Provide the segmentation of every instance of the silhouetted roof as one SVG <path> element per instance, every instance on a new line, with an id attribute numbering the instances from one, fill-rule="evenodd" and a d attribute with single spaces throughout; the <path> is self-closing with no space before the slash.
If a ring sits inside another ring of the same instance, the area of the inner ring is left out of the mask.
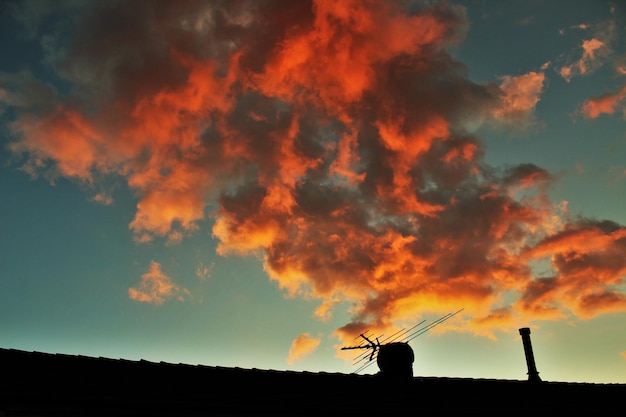
<path id="1" fill-rule="evenodd" d="M 623 408 L 623 400 L 626 396 L 626 384 L 599 384 L 552 382 L 531 383 L 520 380 L 418 377 L 392 381 L 379 375 L 364 375 L 321 372 L 317 373 L 236 368 L 116 359 L 32 352 L 0 348 L 0 367 L 4 384 L 0 400 L 0 416 L 185 416 L 218 415 L 223 416 L 272 414 L 277 415 L 349 415 L 373 413 L 418 415 L 511 415 L 521 413 L 529 415 L 582 414 L 595 415 Z"/>

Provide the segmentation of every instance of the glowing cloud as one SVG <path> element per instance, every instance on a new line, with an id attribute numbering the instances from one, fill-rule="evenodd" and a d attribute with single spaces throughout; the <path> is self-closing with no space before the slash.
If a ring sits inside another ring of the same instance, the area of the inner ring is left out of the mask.
<path id="1" fill-rule="evenodd" d="M 91 182 L 91 167 L 98 163 L 97 148 L 102 139 L 85 116 L 75 110 L 59 106 L 49 114 L 43 117 L 26 116 L 12 124 L 13 132 L 21 136 L 24 140 L 12 144 L 11 150 L 18 153 L 25 152 L 30 153 L 27 170 L 32 171 L 43 165 L 48 160 L 55 161 L 61 175 L 68 177 L 73 177 L 86 182 Z"/>
<path id="2" fill-rule="evenodd" d="M 300 359 L 310 354 L 315 351 L 321 342 L 321 339 L 312 337 L 309 333 L 304 333 L 299 335 L 296 339 L 294 339 L 290 347 L 287 359 L 287 363 L 291 365 Z"/>
<path id="3" fill-rule="evenodd" d="M 514 77 L 510 76 L 503 76 L 500 87 L 503 93 L 501 106 L 493 111 L 493 115 L 497 120 L 522 127 L 527 127 L 533 124 L 533 113 L 544 87 L 545 75 L 543 72 L 529 72 L 529 73 Z"/>
<path id="4" fill-rule="evenodd" d="M 591 24 L 581 24 L 572 28 L 592 32 L 592 36 L 581 41 L 580 46 L 581 53 L 578 58 L 573 59 L 567 58 L 568 63 L 558 69 L 559 74 L 569 83 L 574 77 L 589 75 L 601 67 L 609 60 L 615 60 L 616 69 L 619 73 L 619 62 L 624 57 L 615 57 L 613 53 L 613 44 L 620 36 L 620 24 L 614 16 L 604 21 Z M 610 14 L 614 15 L 613 8 Z"/>
<path id="5" fill-rule="evenodd" d="M 606 50 L 607 48 L 605 43 L 598 39 L 591 39 L 583 41 L 581 48 L 583 50 L 581 58 L 575 62 L 560 69 L 560 75 L 569 83 L 573 77 L 585 75 L 602 65 L 604 63 L 598 59 L 602 56 L 606 54 Z"/>
<path id="6" fill-rule="evenodd" d="M 0 77 L 0 101 L 14 110 L 11 149 L 25 158 L 23 167 L 33 175 L 48 171 L 97 187 L 109 177 L 122 178 L 139 199 L 133 219 L 128 225 L 138 243 L 160 239 L 174 245 L 210 221 L 220 256 L 258 254 L 270 279 L 289 294 L 321 300 L 314 316 L 326 321 L 337 306 L 351 305 L 352 319 L 336 333 L 351 338 L 364 328 L 381 329 L 425 313 L 446 313 L 462 308 L 472 319 L 464 330 L 491 337 L 516 321 L 576 315 L 585 317 L 623 309 L 623 294 L 617 290 L 625 278 L 624 226 L 605 222 L 571 221 L 562 202 L 552 202 L 547 193 L 555 177 L 533 164 L 494 168 L 485 163 L 483 142 L 468 129 L 489 118 L 504 126 L 526 127 L 534 123 L 533 114 L 546 83 L 543 71 L 503 77 L 500 83 L 476 84 L 468 79 L 465 67 L 446 51 L 462 40 L 468 26 L 464 9 L 444 2 L 406 9 L 407 2 L 321 1 L 307 2 L 87 2 L 76 5 L 76 25 L 71 44 L 57 31 L 52 31 L 46 58 L 54 72 L 73 88 L 62 93 L 24 74 Z M 188 296 L 153 262 L 137 287 L 128 290 L 132 300 L 157 303 Z M 590 71 L 606 50 L 600 39 L 584 42 L 582 59 L 570 68 L 568 77 Z M 289 357 L 291 362 L 318 346 L 320 340 L 305 334 L 294 341 Z M 532 263 L 549 258 L 554 275 L 537 277 Z M 599 113 L 599 100 L 585 107 L 588 115 Z M 589 249 L 579 244 L 591 238 L 597 244 Z M 199 278 L 211 272 L 199 267 Z"/>
<path id="7" fill-rule="evenodd" d="M 529 284 L 522 298 L 522 309 L 556 313 L 560 306 L 567 305 L 579 317 L 590 318 L 606 312 L 626 312 L 626 296 L 616 288 L 623 282 L 626 271 L 626 259 L 623 255 L 626 251 L 626 228 L 609 221 L 601 222 L 586 221 L 576 224 L 570 224 L 557 233 L 545 238 L 523 255 L 536 259 L 548 256 L 556 273 L 554 277 L 539 279 Z"/>
<path id="8" fill-rule="evenodd" d="M 626 120 L 626 85 L 618 91 L 614 93 L 607 93 L 595 98 L 592 98 L 583 104 L 581 111 L 585 117 L 594 119 L 598 117 L 602 114 L 612 115 L 621 108 Z"/>
<path id="9" fill-rule="evenodd" d="M 161 266 L 158 262 L 152 261 L 148 271 L 142 275 L 140 284 L 136 287 L 129 288 L 128 295 L 132 300 L 159 305 L 163 304 L 167 299 L 176 298 L 182 302 L 189 294 L 188 290 L 175 285 L 169 276 L 168 276 L 161 270 Z"/>

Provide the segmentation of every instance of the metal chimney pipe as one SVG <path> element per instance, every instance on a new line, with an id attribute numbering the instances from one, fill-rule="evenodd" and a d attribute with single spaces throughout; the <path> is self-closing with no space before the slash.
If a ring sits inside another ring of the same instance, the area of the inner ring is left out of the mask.
<path id="1" fill-rule="evenodd" d="M 520 328 L 519 332 L 522 338 L 524 348 L 528 371 L 528 382 L 541 382 L 539 375 L 539 373 L 536 368 L 530 337 L 530 328 L 526 327 L 524 328 Z"/>

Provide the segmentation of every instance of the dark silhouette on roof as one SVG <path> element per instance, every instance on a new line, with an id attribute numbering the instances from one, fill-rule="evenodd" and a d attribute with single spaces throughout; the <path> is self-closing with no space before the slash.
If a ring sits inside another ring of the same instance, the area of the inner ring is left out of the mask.
<path id="1" fill-rule="evenodd" d="M 379 352 L 377 356 L 377 362 L 382 376 L 393 378 L 413 378 L 413 370 L 414 354 L 412 349 L 408 343 L 400 342 L 395 342 L 384 345 L 379 348 Z"/>
<path id="2" fill-rule="evenodd" d="M 407 342 L 392 342 L 381 345 L 377 337 L 375 343 L 363 334 L 359 336 L 369 343 L 365 345 L 343 347 L 342 350 L 357 349 L 372 349 L 369 358 L 371 362 L 375 356 L 380 372 L 381 376 L 390 379 L 413 378 L 413 370 L 414 354 L 412 349 Z M 356 360 L 357 363 L 368 355 L 360 355 L 361 359 Z M 364 369 L 369 364 L 367 364 L 358 369 Z"/>
<path id="3" fill-rule="evenodd" d="M 405 379 L 413 377 L 413 371 L 414 353 L 408 342 L 421 335 L 463 311 L 463 308 L 453 313 L 449 313 L 432 322 L 425 324 L 425 320 L 418 323 L 408 329 L 402 329 L 383 340 L 383 345 L 379 340 L 382 336 L 376 337 L 374 342 L 367 335 L 368 331 L 358 336 L 368 343 L 352 346 L 347 346 L 342 348 L 342 350 L 348 350 L 359 349 L 372 351 L 358 355 L 353 362 L 357 364 L 367 359 L 369 359 L 357 369 L 355 373 L 359 372 L 370 366 L 375 357 L 379 367 L 380 375 L 388 379 Z"/>
<path id="4" fill-rule="evenodd" d="M 534 355 L 530 338 L 530 328 L 526 327 L 518 329 L 522 338 L 525 355 L 528 371 L 528 381 L 536 383 L 541 381 L 540 377 L 535 364 Z"/>
<path id="5" fill-rule="evenodd" d="M 41 417 L 168 416 L 245 416 L 272 415 L 299 416 L 394 415 L 449 416 L 495 416 L 618 415 L 626 397 L 626 384 L 605 384 L 550 382 L 533 383 L 528 380 L 512 380 L 424 377 L 389 379 L 380 374 L 371 375 L 299 372 L 218 367 L 78 356 L 25 351 L 0 348 L 0 368 L 3 384 L 0 394 L 0 416 Z"/>

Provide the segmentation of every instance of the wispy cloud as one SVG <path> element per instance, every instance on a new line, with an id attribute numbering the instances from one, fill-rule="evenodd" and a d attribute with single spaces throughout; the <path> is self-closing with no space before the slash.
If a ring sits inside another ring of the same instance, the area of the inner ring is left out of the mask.
<path id="1" fill-rule="evenodd" d="M 613 66 L 614 76 L 618 79 L 626 75 L 625 55 L 615 52 L 621 48 L 622 39 L 619 28 L 623 25 L 623 20 L 617 16 L 615 6 L 611 4 L 610 9 L 611 17 L 603 21 L 590 24 L 584 23 L 570 28 L 587 32 L 591 34 L 581 41 L 576 58 L 566 55 L 566 63 L 557 69 L 559 73 L 568 83 L 575 78 L 589 75 L 605 65 Z M 616 91 L 606 92 L 591 98 L 581 104 L 579 111 L 585 118 L 594 119 L 604 114 L 611 115 L 621 112 L 626 121 L 626 105 L 624 104 L 626 95 L 626 85 Z"/>
<path id="2" fill-rule="evenodd" d="M 313 337 L 308 333 L 304 333 L 299 335 L 296 339 L 294 339 L 290 347 L 287 359 L 287 363 L 291 365 L 295 363 L 298 360 L 312 353 L 317 349 L 321 342 L 320 338 Z"/>
<path id="3" fill-rule="evenodd" d="M 189 295 L 189 291 L 184 288 L 178 286 L 173 282 L 171 278 L 162 271 L 161 266 L 158 262 L 152 260 L 148 271 L 141 276 L 141 280 L 137 287 L 132 287 L 128 289 L 128 294 L 131 299 L 136 301 L 160 305 L 169 299 L 175 298 L 183 302 Z"/>
<path id="4" fill-rule="evenodd" d="M 99 192 L 92 197 L 92 201 L 105 205 L 110 205 L 114 202 L 112 197 L 108 194 L 103 192 Z"/>
<path id="5" fill-rule="evenodd" d="M 196 269 L 196 275 L 201 281 L 205 281 L 210 277 L 215 264 L 214 262 L 211 262 L 209 266 L 206 266 L 201 262 Z"/>
<path id="6" fill-rule="evenodd" d="M 621 42 L 619 28 L 623 24 L 615 16 L 612 11 L 612 16 L 608 19 L 600 22 L 590 23 L 582 23 L 571 28 L 589 34 L 580 42 L 575 54 L 565 56 L 566 61 L 558 70 L 559 74 L 568 82 L 577 77 L 589 75 L 612 60 L 620 58 L 615 53 L 613 46 L 616 42 Z"/>
<path id="7" fill-rule="evenodd" d="M 582 76 L 587 74 L 598 68 L 605 63 L 600 59 L 608 53 L 608 47 L 605 42 L 595 38 L 591 38 L 583 41 L 581 46 L 582 52 L 582 56 L 576 61 L 571 64 L 561 67 L 560 74 L 565 80 L 569 82 L 576 76 Z"/>

